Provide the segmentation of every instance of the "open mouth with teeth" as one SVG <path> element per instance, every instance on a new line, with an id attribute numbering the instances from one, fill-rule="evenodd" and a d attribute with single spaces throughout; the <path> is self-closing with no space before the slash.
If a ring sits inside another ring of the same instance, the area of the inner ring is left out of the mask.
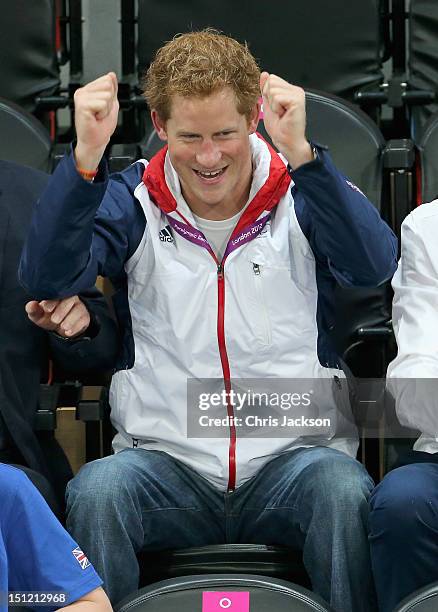
<path id="1" fill-rule="evenodd" d="M 226 167 L 217 170 L 211 171 L 201 171 L 194 169 L 195 174 L 204 181 L 210 183 L 218 181 L 223 175 L 227 169 L 227 165 Z"/>

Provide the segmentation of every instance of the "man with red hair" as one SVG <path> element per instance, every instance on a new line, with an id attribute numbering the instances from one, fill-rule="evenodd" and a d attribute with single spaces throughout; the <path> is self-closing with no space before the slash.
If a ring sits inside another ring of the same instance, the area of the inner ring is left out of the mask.
<path id="1" fill-rule="evenodd" d="M 112 72 L 79 89 L 75 95 L 77 143 L 73 153 L 59 166 L 35 216 L 22 263 L 22 280 L 35 296 L 56 297 L 72 294 L 93 281 L 98 273 L 111 277 L 116 290 L 114 301 L 124 325 L 124 346 L 111 389 L 112 421 L 117 431 L 113 444 L 116 454 L 85 466 L 68 487 L 68 525 L 95 563 L 114 602 L 138 587 L 137 552 L 229 542 L 281 544 L 300 549 L 313 586 L 338 612 L 374 610 L 366 526 L 372 480 L 355 457 L 358 444 L 352 421 L 337 409 L 348 391 L 345 376 L 329 338 L 336 284 L 374 286 L 391 277 L 395 267 L 395 238 L 363 194 L 336 170 L 325 151 L 311 146 L 305 136 L 305 92 L 277 76 L 260 71 L 247 47 L 224 35 L 208 30 L 180 35 L 160 48 L 145 77 L 144 88 L 157 136 L 168 144 L 148 162 L 142 160 L 108 180 L 103 154 L 118 121 L 117 78 Z M 234 382 L 247 379 L 303 379 L 327 380 L 328 386 L 318 413 L 329 426 L 240 436 L 236 408 L 230 396 Z M 231 423 L 221 438 L 187 432 L 196 409 L 187 400 L 188 383 L 204 379 L 219 381 L 227 399 L 220 415 Z M 256 134 L 262 93 L 265 127 L 279 153 Z"/>

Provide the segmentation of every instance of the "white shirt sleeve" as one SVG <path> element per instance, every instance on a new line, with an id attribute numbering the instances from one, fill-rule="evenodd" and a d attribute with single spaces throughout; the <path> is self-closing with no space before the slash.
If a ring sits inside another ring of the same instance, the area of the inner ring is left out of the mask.
<path id="1" fill-rule="evenodd" d="M 397 357 L 389 365 L 387 374 L 389 391 L 395 398 L 397 415 L 401 424 L 419 430 L 423 435 L 413 448 L 429 452 L 438 452 L 438 200 L 428 204 L 422 205 L 407 217 L 403 223 L 401 241 L 401 258 L 392 282 L 394 291 L 393 312 L 393 324 L 398 347 Z"/>

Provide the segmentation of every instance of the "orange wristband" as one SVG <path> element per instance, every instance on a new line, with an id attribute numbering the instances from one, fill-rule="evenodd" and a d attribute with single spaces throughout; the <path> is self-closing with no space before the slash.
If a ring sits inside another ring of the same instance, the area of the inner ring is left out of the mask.
<path id="1" fill-rule="evenodd" d="M 77 167 L 76 168 L 78 172 L 85 180 L 92 181 L 96 176 L 98 172 L 98 170 L 88 170 Z"/>

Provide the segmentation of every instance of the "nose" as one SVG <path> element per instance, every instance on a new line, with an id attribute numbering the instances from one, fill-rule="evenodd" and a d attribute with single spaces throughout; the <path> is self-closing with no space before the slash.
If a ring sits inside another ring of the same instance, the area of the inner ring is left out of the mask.
<path id="1" fill-rule="evenodd" d="M 222 156 L 220 149 L 217 144 L 210 140 L 205 140 L 201 143 L 196 155 L 196 162 L 203 168 L 217 168 Z"/>

